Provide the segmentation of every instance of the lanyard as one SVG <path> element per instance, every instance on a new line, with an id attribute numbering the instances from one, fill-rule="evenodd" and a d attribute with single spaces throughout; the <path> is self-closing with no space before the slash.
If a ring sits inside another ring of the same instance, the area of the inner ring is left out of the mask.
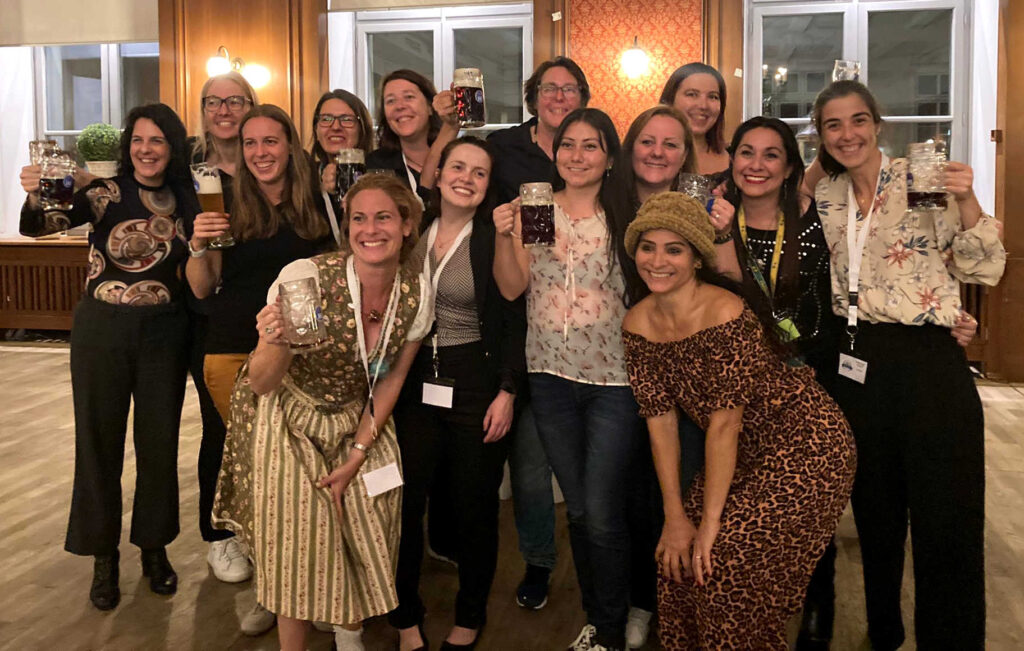
<path id="1" fill-rule="evenodd" d="M 368 354 L 365 341 L 361 310 L 361 285 L 354 266 L 354 257 L 350 256 L 347 262 L 346 274 L 355 316 L 358 350 L 368 385 L 368 405 L 371 418 L 371 426 L 372 436 L 375 441 L 378 434 L 375 420 L 373 392 L 379 376 L 382 363 L 376 363 L 372 379 L 370 372 Z M 386 355 L 387 348 L 396 318 L 400 281 L 399 272 L 396 271 L 384 319 L 381 356 Z"/>
<path id="2" fill-rule="evenodd" d="M 332 200 L 326 191 L 322 191 L 330 224 L 333 234 L 338 246 L 341 246 L 341 235 L 339 225 L 333 206 Z"/>
<path id="3" fill-rule="evenodd" d="M 443 270 L 463 241 L 472 232 L 473 224 L 472 217 L 463 227 L 443 257 L 435 270 L 431 274 L 430 265 L 430 255 L 438 233 L 440 218 L 438 218 L 431 225 L 428 230 L 426 250 L 423 262 L 423 272 L 426 277 L 429 278 L 436 296 L 440 277 Z"/>
<path id="4" fill-rule="evenodd" d="M 765 280 L 760 263 L 751 254 L 747 240 L 746 222 L 744 208 L 740 206 L 737 218 L 742 242 L 747 252 L 747 260 L 748 266 L 756 282 L 769 300 L 773 299 L 773 293 L 777 288 L 777 280 L 780 264 L 784 238 L 784 214 L 779 210 L 778 215 L 778 224 L 769 269 L 769 276 L 770 286 Z"/>
<path id="5" fill-rule="evenodd" d="M 850 350 L 853 350 L 855 337 L 857 332 L 859 283 L 865 245 L 869 232 L 876 200 L 878 195 L 882 170 L 886 168 L 889 161 L 887 156 L 883 153 L 875 188 L 869 210 L 858 230 L 857 214 L 859 209 L 856 199 L 852 177 L 848 186 L 848 216 L 846 236 L 847 240 L 849 269 L 848 276 L 848 309 L 846 330 L 850 341 Z"/>
<path id="6" fill-rule="evenodd" d="M 410 188 L 422 206 L 424 206 L 423 200 L 419 195 L 417 191 L 419 183 L 409 165 L 408 160 L 403 150 L 402 155 L 403 165 L 408 178 Z"/>

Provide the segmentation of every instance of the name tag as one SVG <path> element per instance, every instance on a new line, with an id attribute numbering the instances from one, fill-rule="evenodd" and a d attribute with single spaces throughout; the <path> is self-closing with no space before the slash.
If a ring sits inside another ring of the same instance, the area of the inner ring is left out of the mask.
<path id="1" fill-rule="evenodd" d="M 402 485 L 403 481 L 397 463 L 392 463 L 381 468 L 367 473 L 363 475 L 363 479 L 367 492 L 367 497 L 373 497 L 384 493 L 394 489 Z"/>
<path id="2" fill-rule="evenodd" d="M 454 391 L 454 380 L 446 378 L 435 378 L 431 380 L 424 381 L 423 388 L 423 403 L 429 405 L 447 409 L 451 409 L 453 405 Z"/>
<path id="3" fill-rule="evenodd" d="M 838 371 L 839 375 L 845 377 L 863 385 L 865 381 L 868 362 L 840 352 L 839 359 L 839 366 Z"/>

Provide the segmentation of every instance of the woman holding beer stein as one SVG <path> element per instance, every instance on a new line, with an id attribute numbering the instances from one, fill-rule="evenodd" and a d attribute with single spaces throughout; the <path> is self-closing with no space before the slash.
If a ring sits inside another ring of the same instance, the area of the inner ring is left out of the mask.
<path id="1" fill-rule="evenodd" d="M 71 369 L 75 416 L 75 472 L 71 511 L 65 548 L 74 554 L 95 556 L 90 601 L 100 610 L 112 610 L 120 602 L 118 552 L 122 506 L 120 482 L 129 405 L 134 401 L 134 427 L 137 473 L 130 541 L 142 549 L 143 574 L 156 594 L 174 594 L 178 580 L 164 549 L 178 534 L 177 444 L 187 365 L 188 320 L 183 306 L 185 289 L 179 273 L 187 254 L 184 223 L 198 210 L 187 165 L 185 128 L 173 110 L 161 103 L 132 108 L 122 134 L 118 176 L 94 181 L 57 209 L 40 205 L 40 177 L 27 167 L 23 172 L 22 185 L 29 195 L 21 214 L 20 232 L 29 236 L 41 236 L 91 222 L 88 284 L 86 294 L 76 308 L 71 338 Z M 42 179 L 44 184 L 61 184 L 65 179 Z"/>
<path id="2" fill-rule="evenodd" d="M 871 92 L 857 81 L 837 81 L 822 91 L 814 102 L 813 119 L 823 144 L 818 157 L 827 175 L 815 188 L 818 212 L 832 256 L 832 310 L 846 322 L 834 395 L 852 424 L 860 459 L 852 499 L 862 554 L 869 636 L 873 649 L 897 649 L 905 639 L 899 600 L 908 523 L 912 531 L 916 602 L 915 627 L 918 648 L 983 649 L 985 636 L 984 523 L 984 430 L 982 406 L 963 350 L 949 333 L 966 319 L 960 300 L 960 282 L 995 285 L 1003 273 L 1006 257 L 997 220 L 984 214 L 973 191 L 972 168 L 957 162 L 933 162 L 915 176 L 915 181 L 934 176 L 931 206 L 914 205 L 907 159 L 890 159 L 877 146 L 882 114 Z"/>
<path id="3" fill-rule="evenodd" d="M 361 650 L 361 621 L 394 609 L 398 605 L 394 583 L 400 530 L 401 476 L 399 453 L 391 413 L 409 368 L 432 322 L 432 299 L 417 267 L 402 264 L 416 243 L 421 209 L 418 199 L 396 178 L 370 174 L 357 182 L 345 197 L 344 226 L 348 251 L 293 262 L 270 284 L 269 302 L 255 319 L 260 342 L 240 372 L 231 401 L 232 414 L 215 507 L 215 522 L 237 532 L 254 552 L 258 600 L 279 615 L 279 639 L 284 650 L 304 650 L 309 619 L 336 623 L 336 640 L 340 651 Z M 289 302 L 275 296 L 280 283 L 301 278 L 312 282 L 308 297 L 318 308 L 303 315 L 313 315 L 323 335 L 318 346 L 294 353 L 290 341 L 297 333 Z M 243 143 L 250 134 L 243 124 Z"/>
<path id="4" fill-rule="evenodd" d="M 715 186 L 726 180 L 730 160 L 726 147 L 725 134 L 726 86 L 723 78 L 716 68 L 700 62 L 693 62 L 676 69 L 665 84 L 659 101 L 663 104 L 673 106 L 684 115 L 693 134 L 697 159 L 695 171 L 711 178 Z"/>
<path id="5" fill-rule="evenodd" d="M 514 299 L 526 292 L 528 324 L 526 351 L 532 405 L 540 438 L 566 500 L 571 544 L 587 622 L 570 649 L 624 648 L 630 587 L 629 538 L 626 521 L 626 501 L 634 461 L 643 440 L 643 430 L 626 372 L 621 339 L 621 322 L 628 305 L 641 296 L 637 272 L 623 248 L 623 234 L 631 215 L 616 211 L 605 179 L 620 151 L 619 140 L 610 118 L 598 109 L 578 109 L 565 117 L 553 141 L 557 174 L 552 198 L 550 186 L 523 185 L 523 200 L 505 204 L 493 211 L 496 230 L 495 278 L 504 297 Z"/>
<path id="6" fill-rule="evenodd" d="M 426 163 L 430 148 L 440 128 L 440 119 L 430 106 L 437 91 L 432 83 L 422 75 L 411 70 L 400 69 L 384 77 L 377 114 L 378 149 L 366 157 L 367 169 L 393 169 L 397 177 L 425 201 L 428 190 L 422 186 L 421 173 Z"/>
<path id="7" fill-rule="evenodd" d="M 336 89 L 323 94 L 314 108 L 312 154 L 317 166 L 319 182 L 319 191 L 326 194 L 325 203 L 335 238 L 340 245 L 339 217 L 344 194 L 365 170 L 365 157 L 373 147 L 373 126 L 368 110 L 358 97 L 344 89 Z"/>

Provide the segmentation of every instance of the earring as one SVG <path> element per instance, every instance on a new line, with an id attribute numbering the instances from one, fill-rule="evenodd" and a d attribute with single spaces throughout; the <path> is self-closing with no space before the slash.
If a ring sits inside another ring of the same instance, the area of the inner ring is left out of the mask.
<path id="1" fill-rule="evenodd" d="M 702 260 L 700 260 L 698 259 L 695 263 L 694 269 L 699 269 L 703 267 Z"/>

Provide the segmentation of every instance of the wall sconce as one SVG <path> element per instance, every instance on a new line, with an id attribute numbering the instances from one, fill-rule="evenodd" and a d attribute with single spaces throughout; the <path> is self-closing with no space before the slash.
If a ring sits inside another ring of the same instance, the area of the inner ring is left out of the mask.
<path id="1" fill-rule="evenodd" d="M 633 46 L 624 52 L 621 58 L 621 65 L 628 79 L 635 79 L 648 73 L 649 67 L 649 55 L 638 45 L 638 37 L 635 36 Z"/>
<path id="2" fill-rule="evenodd" d="M 231 58 L 226 47 L 220 46 L 217 51 L 217 55 L 208 59 L 206 67 L 208 76 L 212 77 L 226 73 L 232 70 L 238 71 L 254 88 L 258 89 L 268 85 L 272 74 L 265 66 L 258 64 L 246 64 L 244 60 L 239 57 Z"/>

